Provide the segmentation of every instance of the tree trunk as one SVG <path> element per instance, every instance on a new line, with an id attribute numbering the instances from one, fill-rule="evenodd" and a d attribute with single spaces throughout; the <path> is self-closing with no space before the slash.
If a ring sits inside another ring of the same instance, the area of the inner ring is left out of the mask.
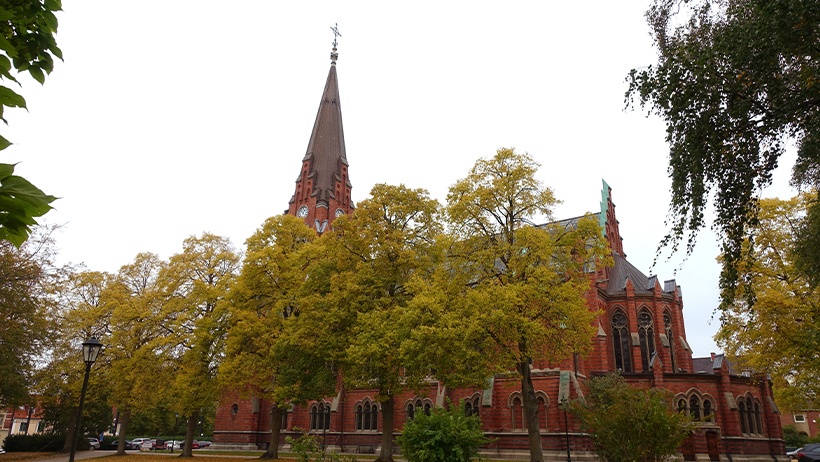
<path id="1" fill-rule="evenodd" d="M 527 360 L 518 363 L 518 369 L 521 376 L 524 418 L 526 422 L 530 451 L 530 458 L 531 462 L 544 462 L 544 458 L 541 441 L 538 412 L 538 404 L 533 384 L 529 363 Z"/>
<path id="2" fill-rule="evenodd" d="M 125 409 L 120 413 L 120 417 L 119 421 L 120 425 L 118 440 L 117 452 L 116 455 L 121 456 L 126 456 L 125 447 L 125 437 L 129 426 L 131 413 L 130 409 Z M 115 431 L 117 430 L 115 427 Z"/>
<path id="3" fill-rule="evenodd" d="M 393 396 L 389 395 L 388 399 L 382 402 L 382 431 L 381 448 L 379 456 L 374 462 L 393 462 L 393 439 L 394 417 L 395 402 Z"/>
<path id="4" fill-rule="evenodd" d="M 71 418 L 69 427 L 66 433 L 66 437 L 63 448 L 60 452 L 69 453 L 71 449 L 71 444 L 74 438 L 76 438 L 75 433 L 77 425 L 77 407 L 73 407 L 71 413 Z"/>
<path id="5" fill-rule="evenodd" d="M 186 432 L 186 436 L 183 444 L 182 451 L 179 457 L 193 457 L 192 449 L 192 445 L 195 433 L 196 428 L 199 418 L 199 411 L 193 411 L 189 417 L 187 423 Z"/>
<path id="6" fill-rule="evenodd" d="M 277 404 L 274 404 L 271 414 L 270 421 L 271 434 L 270 443 L 267 450 L 260 458 L 263 459 L 278 459 L 278 446 L 281 430 L 281 426 L 283 411 Z"/>

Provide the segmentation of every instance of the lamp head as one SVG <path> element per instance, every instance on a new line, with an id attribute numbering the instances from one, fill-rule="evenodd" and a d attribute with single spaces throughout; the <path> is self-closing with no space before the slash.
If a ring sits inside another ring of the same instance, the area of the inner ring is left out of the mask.
<path id="1" fill-rule="evenodd" d="M 83 359 L 85 363 L 89 365 L 94 364 L 98 356 L 101 351 L 103 346 L 96 337 L 90 337 L 87 341 L 83 342 Z"/>

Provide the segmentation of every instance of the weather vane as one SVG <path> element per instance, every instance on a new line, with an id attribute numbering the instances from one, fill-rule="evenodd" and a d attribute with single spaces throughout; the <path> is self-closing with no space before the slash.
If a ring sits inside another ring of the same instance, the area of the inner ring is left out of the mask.
<path id="1" fill-rule="evenodd" d="M 331 54 L 331 65 L 335 65 L 338 58 L 337 48 L 337 38 L 342 36 L 341 35 L 338 30 L 338 22 L 336 25 L 330 27 L 334 34 L 333 48 Z"/>
<path id="2" fill-rule="evenodd" d="M 336 25 L 330 27 L 334 34 L 333 48 L 334 47 L 335 49 L 337 45 L 337 41 L 336 39 L 341 36 L 338 29 L 338 23 L 336 23 Z"/>

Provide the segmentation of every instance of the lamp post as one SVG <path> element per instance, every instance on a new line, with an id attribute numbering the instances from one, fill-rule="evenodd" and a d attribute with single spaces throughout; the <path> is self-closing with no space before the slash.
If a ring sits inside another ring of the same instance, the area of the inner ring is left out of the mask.
<path id="1" fill-rule="evenodd" d="M 565 428 L 565 437 L 567 457 L 567 462 L 571 462 L 570 447 L 569 431 L 568 426 L 568 419 L 567 414 L 568 400 L 564 397 L 561 402 L 563 408 Z"/>
<path id="2" fill-rule="evenodd" d="M 103 346 L 96 337 L 92 337 L 82 344 L 83 357 L 86 367 L 78 408 L 75 420 L 75 426 L 71 444 L 69 462 L 74 462 L 77 444 L 81 430 L 81 423 L 82 411 L 86 393 L 91 366 L 94 364 Z"/>

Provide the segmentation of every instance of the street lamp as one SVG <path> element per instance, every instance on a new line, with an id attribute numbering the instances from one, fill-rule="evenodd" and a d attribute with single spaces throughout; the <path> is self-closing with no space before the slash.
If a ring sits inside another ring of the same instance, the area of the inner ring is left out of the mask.
<path id="1" fill-rule="evenodd" d="M 564 398 L 560 401 L 563 408 L 565 428 L 566 446 L 567 458 L 567 462 L 571 462 L 570 449 L 570 444 L 567 413 L 567 408 L 569 404 L 567 398 Z"/>
<path id="2" fill-rule="evenodd" d="M 69 462 L 74 462 L 78 439 L 81 428 L 81 423 L 82 411 L 87 388 L 90 371 L 91 367 L 95 362 L 103 346 L 96 337 L 90 337 L 87 341 L 82 344 L 83 350 L 83 359 L 86 366 L 79 404 L 76 416 L 74 432 L 72 439 L 70 453 Z"/>

